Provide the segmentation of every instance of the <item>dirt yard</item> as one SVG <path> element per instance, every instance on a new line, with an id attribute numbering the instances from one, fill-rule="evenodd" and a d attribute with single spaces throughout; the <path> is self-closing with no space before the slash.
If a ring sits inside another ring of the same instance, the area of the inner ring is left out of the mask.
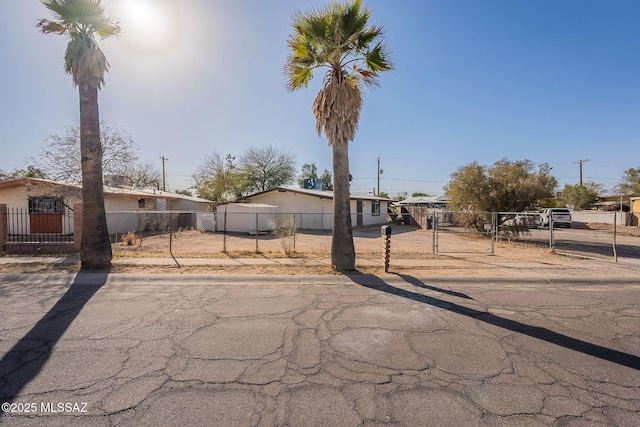
<path id="1" fill-rule="evenodd" d="M 331 234 L 319 232 L 298 232 L 293 236 L 280 237 L 274 234 L 253 235 L 241 234 L 202 233 L 192 230 L 173 233 L 171 236 L 167 234 L 131 239 L 127 242 L 122 239 L 113 245 L 114 255 L 121 257 L 171 256 L 194 258 L 219 256 L 224 253 L 247 256 L 254 254 L 265 254 L 284 257 L 297 254 L 309 257 L 327 257 L 331 251 Z M 424 230 L 413 227 L 394 225 L 391 240 L 391 254 L 405 256 L 433 254 L 433 233 L 429 230 Z M 380 229 L 376 227 L 362 230 L 354 230 L 354 243 L 357 254 L 361 256 L 379 255 L 383 248 L 384 240 L 381 235 Z M 446 246 L 455 251 L 491 252 L 491 240 L 483 237 L 475 238 L 470 235 L 452 247 L 447 237 Z"/>

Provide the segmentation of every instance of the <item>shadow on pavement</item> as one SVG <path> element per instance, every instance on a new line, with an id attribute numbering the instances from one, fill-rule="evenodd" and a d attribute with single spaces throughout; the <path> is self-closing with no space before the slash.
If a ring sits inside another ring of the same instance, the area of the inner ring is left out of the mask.
<path id="1" fill-rule="evenodd" d="M 421 281 L 413 276 L 401 274 L 397 274 L 398 278 L 399 277 L 408 283 L 413 285 L 419 287 L 457 297 L 465 299 L 474 299 L 463 293 L 440 288 L 425 284 Z"/>
<path id="2" fill-rule="evenodd" d="M 540 327 L 529 325 L 457 304 L 389 285 L 383 279 L 374 275 L 360 274 L 346 276 L 351 280 L 361 286 L 406 298 L 436 307 L 502 328 L 535 338 L 572 350 L 634 369 L 640 370 L 640 357 L 604 347 L 577 339 Z M 401 276 L 407 283 L 417 286 L 442 292 L 439 288 L 433 288 L 410 276 Z"/>
<path id="3" fill-rule="evenodd" d="M 41 318 L 33 328 L 8 351 L 0 361 L 0 402 L 12 402 L 24 387 L 38 375 L 51 356 L 52 350 L 61 337 L 91 298 L 107 281 L 108 273 L 85 273 L 79 272 L 67 291 L 45 315 Z"/>

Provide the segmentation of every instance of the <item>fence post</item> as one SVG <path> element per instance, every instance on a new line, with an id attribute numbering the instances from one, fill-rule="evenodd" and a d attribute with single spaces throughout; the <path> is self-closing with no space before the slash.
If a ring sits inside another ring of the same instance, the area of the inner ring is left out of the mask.
<path id="1" fill-rule="evenodd" d="M 81 249 L 82 234 L 83 212 L 83 205 L 80 203 L 73 205 L 73 218 L 74 228 L 73 250 L 77 252 Z"/>
<path id="2" fill-rule="evenodd" d="M 553 218 L 553 214 L 552 210 L 549 214 L 549 220 L 548 224 L 549 228 L 549 246 L 552 250 L 553 252 L 555 244 L 553 232 L 554 227 Z"/>
<path id="3" fill-rule="evenodd" d="M 432 253 L 435 254 L 436 252 L 436 229 L 437 225 L 436 216 L 436 211 L 433 211 L 432 214 L 432 223 L 431 221 L 432 227 Z"/>
<path id="4" fill-rule="evenodd" d="M 226 245 L 227 225 L 227 209 L 225 205 L 225 207 L 223 219 L 223 228 L 224 226 L 223 235 L 223 251 L 221 252 L 226 253 L 227 251 Z"/>
<path id="5" fill-rule="evenodd" d="M 613 250 L 615 261 L 616 262 L 618 262 L 617 249 L 616 245 L 617 235 L 617 219 L 616 221 L 617 212 L 615 211 L 612 213 L 614 214 L 614 218 L 613 223 L 614 223 L 613 230 Z M 621 212 L 621 217 L 622 215 L 622 210 Z"/>
<path id="6" fill-rule="evenodd" d="M 434 217 L 434 253 L 438 253 L 439 250 L 438 246 L 439 246 L 438 240 L 439 236 L 438 235 L 438 231 L 440 219 L 440 215 L 436 214 Z"/>
<path id="7" fill-rule="evenodd" d="M 491 254 L 494 255 L 495 253 L 495 242 L 497 238 L 498 232 L 498 213 L 493 211 L 492 215 L 491 236 Z"/>
<path id="8" fill-rule="evenodd" d="M 259 234 L 258 230 L 259 226 L 259 214 L 260 213 L 256 212 L 256 217 L 255 236 L 256 234 L 255 252 L 256 254 L 259 253 Z"/>
<path id="9" fill-rule="evenodd" d="M 6 204 L 0 204 L 0 252 L 6 252 L 6 247 L 8 235 L 8 213 L 7 215 L 8 210 Z"/>

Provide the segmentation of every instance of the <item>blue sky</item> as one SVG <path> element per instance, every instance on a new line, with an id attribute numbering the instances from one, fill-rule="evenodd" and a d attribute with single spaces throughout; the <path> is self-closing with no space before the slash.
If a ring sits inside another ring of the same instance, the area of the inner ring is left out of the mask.
<path id="1" fill-rule="evenodd" d="M 397 69 L 381 77 L 379 89 L 366 92 L 358 134 L 350 146 L 352 193 L 371 192 L 377 184 L 377 157 L 381 157 L 381 189 L 392 195 L 402 191 L 438 194 L 457 168 L 474 161 L 488 165 L 502 158 L 548 163 L 561 185 L 578 183 L 579 169 L 575 161 L 585 159 L 583 180 L 601 183 L 607 190 L 615 186 L 629 167 L 640 167 L 640 0 L 424 0 L 418 1 L 362 0 L 372 13 L 372 23 L 382 25 Z M 100 95 L 101 121 L 128 131 L 141 149 L 141 160 L 156 162 L 160 168 L 160 156 L 167 157 L 167 184 L 170 189 L 190 187 L 192 174 L 205 157 L 214 151 L 239 155 L 248 147 L 270 144 L 284 147 L 295 155 L 298 169 L 305 163 L 315 162 L 319 170 L 331 169 L 331 150 L 323 137 L 317 136 L 311 106 L 322 78 L 319 74 L 307 90 L 288 93 L 282 72 L 292 13 L 325 4 L 309 0 L 280 0 L 273 2 L 242 0 L 102 0 L 108 14 L 121 20 L 123 35 L 100 43 L 112 66 Z M 65 127 L 79 125 L 77 91 L 62 68 L 66 37 L 38 34 L 37 19 L 51 16 L 38 0 L 1 0 L 0 5 L 0 88 L 0 124 L 2 143 L 0 170 L 24 166 L 26 158 L 38 155 L 48 134 L 63 134 Z M 153 17 L 162 29 L 150 30 L 147 17 Z"/>

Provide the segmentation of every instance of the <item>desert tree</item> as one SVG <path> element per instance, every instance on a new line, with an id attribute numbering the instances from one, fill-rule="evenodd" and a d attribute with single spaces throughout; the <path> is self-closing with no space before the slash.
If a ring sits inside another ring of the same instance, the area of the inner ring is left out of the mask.
<path id="1" fill-rule="evenodd" d="M 204 161 L 199 165 L 196 171 L 192 176 L 198 197 L 222 203 L 233 201 L 241 195 L 245 185 L 241 174 L 236 163 L 236 158 L 230 154 L 223 156 L 216 152 L 205 157 Z"/>
<path id="2" fill-rule="evenodd" d="M 562 204 L 575 210 L 583 210 L 592 208 L 597 201 L 599 195 L 603 188 L 603 185 L 592 182 L 585 182 L 583 186 L 578 184 L 574 185 L 566 184 L 562 190 L 561 194 L 562 194 L 561 198 Z"/>
<path id="3" fill-rule="evenodd" d="M 632 197 L 636 196 L 640 196 L 640 166 L 636 168 L 629 168 L 624 172 L 622 180 L 616 188 L 616 191 L 624 195 Z"/>
<path id="4" fill-rule="evenodd" d="M 295 180 L 296 174 L 295 156 L 283 148 L 271 145 L 249 147 L 246 151 L 242 153 L 239 159 L 239 168 L 245 186 L 243 193 L 259 192 L 264 191 L 270 188 L 292 184 Z"/>
<path id="5" fill-rule="evenodd" d="M 558 181 L 550 174 L 550 167 L 546 164 L 540 165 L 537 170 L 530 160 L 512 161 L 501 159 L 489 167 L 481 165 L 477 162 L 473 162 L 460 168 L 452 174 L 449 182 L 445 187 L 445 193 L 449 201 L 449 206 L 455 211 L 462 214 L 458 217 L 464 220 L 466 225 L 473 226 L 479 229 L 489 220 L 486 215 L 492 212 L 520 212 L 537 207 L 539 201 L 552 198 Z M 504 216 L 505 221 L 510 216 Z"/>

